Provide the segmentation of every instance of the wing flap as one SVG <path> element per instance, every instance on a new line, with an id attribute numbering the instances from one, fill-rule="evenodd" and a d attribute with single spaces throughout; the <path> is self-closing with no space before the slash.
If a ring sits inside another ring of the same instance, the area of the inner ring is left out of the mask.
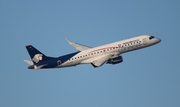
<path id="1" fill-rule="evenodd" d="M 108 60 L 113 56 L 111 54 L 108 54 L 100 56 L 92 58 L 91 58 L 80 63 L 91 63 L 93 67 L 99 67 L 103 65 L 103 64 L 107 62 L 107 60 Z"/>

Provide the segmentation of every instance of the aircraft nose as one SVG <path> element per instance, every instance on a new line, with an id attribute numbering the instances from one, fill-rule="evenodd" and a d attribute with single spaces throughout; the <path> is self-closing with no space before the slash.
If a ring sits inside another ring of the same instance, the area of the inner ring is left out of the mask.
<path id="1" fill-rule="evenodd" d="M 161 39 L 157 38 L 156 39 L 157 43 L 161 42 Z"/>

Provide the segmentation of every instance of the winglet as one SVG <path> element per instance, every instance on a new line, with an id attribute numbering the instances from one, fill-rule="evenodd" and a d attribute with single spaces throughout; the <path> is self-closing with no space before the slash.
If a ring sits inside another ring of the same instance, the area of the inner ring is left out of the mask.
<path id="1" fill-rule="evenodd" d="M 65 40 L 71 45 L 74 43 L 70 41 L 69 41 L 66 37 Z"/>
<path id="2" fill-rule="evenodd" d="M 68 43 L 74 47 L 79 51 L 81 51 L 86 50 L 91 48 L 91 47 L 80 44 L 73 42 L 72 42 L 66 38 L 65 39 Z"/>

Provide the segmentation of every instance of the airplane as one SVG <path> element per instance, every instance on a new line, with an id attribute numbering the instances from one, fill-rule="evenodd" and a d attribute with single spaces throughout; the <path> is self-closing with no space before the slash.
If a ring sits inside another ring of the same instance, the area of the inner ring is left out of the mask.
<path id="1" fill-rule="evenodd" d="M 59 68 L 75 66 L 81 64 L 91 64 L 94 68 L 99 67 L 106 63 L 107 64 L 117 64 L 123 62 L 123 59 L 121 55 L 127 52 L 128 52 L 144 48 L 154 45 L 162 41 L 160 39 L 150 35 L 140 35 L 142 36 L 135 37 L 112 43 L 96 47 L 92 48 L 92 47 L 87 46 L 77 43 L 71 41 L 67 39 L 66 40 L 69 44 L 76 48 L 77 51 L 76 52 L 61 56 L 57 57 L 51 57 L 47 56 L 41 52 L 31 45 L 27 45 L 26 48 L 31 58 L 31 60 L 23 60 L 30 65 L 28 68 L 29 69 L 34 69 L 34 70 L 50 68 Z"/>

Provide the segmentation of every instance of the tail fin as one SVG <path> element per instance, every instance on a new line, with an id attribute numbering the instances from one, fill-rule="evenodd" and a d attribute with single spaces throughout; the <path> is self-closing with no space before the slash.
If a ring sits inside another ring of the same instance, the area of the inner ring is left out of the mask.
<path id="1" fill-rule="evenodd" d="M 44 61 L 48 60 L 50 57 L 48 57 L 38 50 L 31 45 L 27 45 L 26 48 L 34 64 L 37 64 Z"/>

